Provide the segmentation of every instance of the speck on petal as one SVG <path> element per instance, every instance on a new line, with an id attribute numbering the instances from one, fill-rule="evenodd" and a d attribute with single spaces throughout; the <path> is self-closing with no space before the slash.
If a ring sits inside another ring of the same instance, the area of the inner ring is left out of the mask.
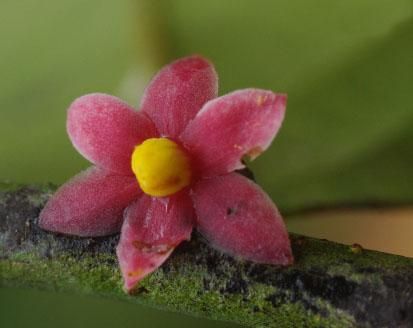
<path id="1" fill-rule="evenodd" d="M 288 234 L 281 216 L 272 201 L 262 190 L 259 186 L 246 178 L 236 173 L 231 173 L 227 175 L 204 179 L 195 185 L 192 196 L 198 220 L 198 229 L 205 238 L 216 248 L 226 253 L 259 263 L 286 265 L 291 264 L 293 260 Z"/>
<path id="2" fill-rule="evenodd" d="M 124 287 L 126 291 L 131 292 L 136 286 L 141 279 L 158 268 L 169 256 L 175 247 L 184 240 L 189 240 L 194 222 L 194 212 L 191 200 L 185 191 L 183 191 L 170 197 L 161 198 L 151 197 L 144 195 L 136 202 L 131 205 L 125 212 L 125 221 L 122 227 L 121 238 L 117 250 L 117 254 L 124 281 Z"/>
<path id="3" fill-rule="evenodd" d="M 115 97 L 103 94 L 90 94 L 81 97 L 74 101 L 68 109 L 67 130 L 70 138 L 75 148 L 87 159 L 93 163 L 110 171 L 129 175 L 133 175 L 130 162 L 132 153 L 135 146 L 147 138 L 154 137 L 158 135 L 156 128 L 150 119 L 144 114 L 136 111 L 131 107 L 119 99 Z"/>
<path id="4" fill-rule="evenodd" d="M 126 176 L 117 175 L 96 167 L 91 167 L 80 173 L 67 182 L 62 186 L 58 190 L 47 203 L 40 214 L 39 224 L 42 229 L 56 232 L 80 236 L 102 236 L 112 234 L 120 231 L 121 226 L 123 219 L 123 210 L 142 193 L 135 178 Z"/>
<path id="5" fill-rule="evenodd" d="M 192 56 L 180 59 L 164 67 L 152 80 L 145 92 L 141 104 L 142 110 L 148 114 L 155 123 L 161 135 L 175 138 L 179 136 L 190 120 L 194 118 L 196 114 L 207 101 L 216 97 L 218 90 L 218 79 L 217 74 L 212 64 L 206 59 L 199 56 Z"/>
<path id="6" fill-rule="evenodd" d="M 197 160 L 200 172 L 205 176 L 213 176 L 228 173 L 245 166 L 240 161 L 245 154 L 253 159 L 268 148 L 281 126 L 284 116 L 286 101 L 286 96 L 268 91 L 256 89 L 244 89 L 209 101 L 188 125 L 181 137 L 183 143 Z"/>

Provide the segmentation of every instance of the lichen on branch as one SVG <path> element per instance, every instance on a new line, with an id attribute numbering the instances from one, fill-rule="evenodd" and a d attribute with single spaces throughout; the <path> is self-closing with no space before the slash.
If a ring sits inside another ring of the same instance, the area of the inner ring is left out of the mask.
<path id="1" fill-rule="evenodd" d="M 327 241 L 292 235 L 292 245 L 296 264 L 285 268 L 275 266 L 255 264 L 227 256 L 211 248 L 198 235 L 194 235 L 191 241 L 180 246 L 168 261 L 154 274 L 143 280 L 135 295 L 126 295 L 122 290 L 122 282 L 114 250 L 120 236 L 93 238 L 70 237 L 46 232 L 37 226 L 38 214 L 52 192 L 51 188 L 26 187 L 0 192 L 0 286 L 10 286 L 36 288 L 110 297 L 209 318 L 232 321 L 255 327 L 350 327 L 354 326 L 379 327 L 413 327 L 413 259 L 354 248 Z"/>

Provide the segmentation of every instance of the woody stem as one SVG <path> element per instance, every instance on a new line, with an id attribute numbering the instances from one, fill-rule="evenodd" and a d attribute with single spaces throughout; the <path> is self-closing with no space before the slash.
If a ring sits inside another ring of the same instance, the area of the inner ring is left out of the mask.
<path id="1" fill-rule="evenodd" d="M 291 236 L 296 263 L 288 268 L 255 264 L 234 259 L 210 248 L 199 236 L 195 235 L 192 241 L 181 246 L 159 270 L 143 281 L 137 294 L 131 297 L 122 292 L 122 283 L 114 250 L 119 236 L 100 238 L 80 238 L 64 236 L 45 232 L 37 226 L 37 216 L 51 193 L 51 188 L 25 187 L 0 192 L 0 286 L 14 286 L 99 295 L 160 307 L 165 309 L 214 319 L 232 321 L 252 326 L 267 327 L 334 326 L 338 327 L 359 326 L 413 326 L 413 259 L 371 251 L 358 250 L 332 242 L 295 235 Z"/>

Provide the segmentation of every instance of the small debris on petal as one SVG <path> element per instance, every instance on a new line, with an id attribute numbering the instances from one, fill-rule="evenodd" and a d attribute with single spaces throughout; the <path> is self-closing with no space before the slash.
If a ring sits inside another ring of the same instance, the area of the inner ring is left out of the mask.
<path id="1" fill-rule="evenodd" d="M 261 106 L 266 101 L 267 97 L 268 96 L 260 95 L 258 96 L 256 101 L 258 106 Z"/>
<path id="2" fill-rule="evenodd" d="M 128 277 L 138 277 L 142 275 L 143 274 L 143 270 L 141 269 L 136 269 L 136 270 L 128 272 Z"/>

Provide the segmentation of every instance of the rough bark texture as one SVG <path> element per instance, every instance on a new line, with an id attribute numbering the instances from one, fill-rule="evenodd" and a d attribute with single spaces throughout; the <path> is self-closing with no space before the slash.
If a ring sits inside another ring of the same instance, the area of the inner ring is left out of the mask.
<path id="1" fill-rule="evenodd" d="M 171 257 L 159 270 L 143 281 L 136 295 L 128 296 L 121 289 L 121 279 L 114 250 L 119 236 L 100 238 L 78 238 L 49 233 L 37 228 L 37 218 L 40 210 L 50 195 L 53 188 L 24 187 L 0 192 L 0 286 L 31 287 L 59 291 L 66 291 L 97 295 L 146 304 L 169 310 L 205 317 L 236 322 L 257 327 L 413 327 L 413 259 L 364 250 L 356 246 L 346 246 L 324 240 L 319 240 L 295 235 L 291 235 L 296 264 L 287 268 L 254 264 L 232 258 L 212 249 L 197 235 L 189 242 L 178 248 Z"/>

